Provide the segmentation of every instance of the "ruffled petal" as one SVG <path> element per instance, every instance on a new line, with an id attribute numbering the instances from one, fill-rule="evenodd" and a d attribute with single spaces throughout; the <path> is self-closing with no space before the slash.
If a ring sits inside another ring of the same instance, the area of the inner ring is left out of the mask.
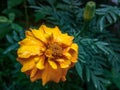
<path id="1" fill-rule="evenodd" d="M 41 56 L 39 59 L 38 63 L 36 65 L 37 68 L 41 70 L 45 68 L 45 56 Z"/>
<path id="2" fill-rule="evenodd" d="M 71 62 L 70 60 L 61 59 L 57 59 L 57 61 L 58 61 L 61 68 L 68 68 L 70 66 Z"/>
<path id="3" fill-rule="evenodd" d="M 44 29 L 39 29 L 41 30 L 32 30 L 32 32 L 34 36 L 35 37 L 45 43 L 47 43 L 47 42 L 44 31 L 42 30 Z"/>
<path id="4" fill-rule="evenodd" d="M 37 55 L 41 55 L 43 53 L 41 52 L 40 52 L 42 48 L 39 46 L 23 46 L 19 48 L 17 52 L 19 58 L 29 58 L 30 56 Z"/>
<path id="5" fill-rule="evenodd" d="M 30 78 L 34 77 L 37 72 L 38 69 L 35 67 L 31 70 Z"/>
<path id="6" fill-rule="evenodd" d="M 65 46 L 70 46 L 72 43 L 73 37 L 72 36 L 68 36 L 68 34 L 62 34 L 58 36 L 57 36 L 55 41 L 59 43 L 60 45 Z"/>
<path id="7" fill-rule="evenodd" d="M 62 54 L 66 57 L 64 58 L 66 58 L 70 60 L 72 57 L 72 55 L 70 53 L 66 52 Z"/>
<path id="8" fill-rule="evenodd" d="M 44 71 L 38 70 L 37 70 L 36 74 L 32 77 L 30 77 L 30 80 L 33 82 L 37 80 L 42 78 L 42 72 Z"/>
<path id="9" fill-rule="evenodd" d="M 40 46 L 44 47 L 44 44 L 38 40 L 32 37 L 28 37 L 30 38 L 26 38 L 19 42 L 19 43 L 22 47 L 24 45 L 31 46 Z"/>
<path id="10" fill-rule="evenodd" d="M 54 36 L 55 37 L 59 36 L 61 33 L 61 32 L 57 26 L 56 26 L 53 28 L 48 27 L 44 25 L 43 25 L 38 29 L 41 30 L 41 29 L 44 30 L 45 33 L 48 34 L 52 33 Z"/>
<path id="11" fill-rule="evenodd" d="M 31 31 L 27 30 L 25 33 L 25 34 L 27 38 L 31 37 L 35 37 L 34 36 Z"/>
<path id="12" fill-rule="evenodd" d="M 62 70 L 58 67 L 57 69 L 53 69 L 47 62 L 44 70 L 42 74 L 42 83 L 44 86 L 47 82 L 52 81 L 56 82 L 57 84 L 59 82 L 62 76 Z"/>
<path id="13" fill-rule="evenodd" d="M 72 55 L 71 61 L 73 62 L 77 62 L 78 50 L 78 45 L 74 43 L 73 43 L 70 48 L 68 52 Z"/>
<path id="14" fill-rule="evenodd" d="M 48 59 L 48 61 L 50 65 L 53 69 L 57 69 L 57 64 L 52 60 Z"/>
<path id="15" fill-rule="evenodd" d="M 35 64 L 33 60 L 28 60 L 28 62 L 27 60 L 25 64 L 23 64 L 23 67 L 21 69 L 22 72 L 25 72 L 34 68 Z"/>

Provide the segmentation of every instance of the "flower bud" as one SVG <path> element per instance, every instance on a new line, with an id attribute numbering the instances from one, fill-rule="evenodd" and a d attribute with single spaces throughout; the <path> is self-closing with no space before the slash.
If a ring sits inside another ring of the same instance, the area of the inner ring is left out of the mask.
<path id="1" fill-rule="evenodd" d="M 83 17 L 84 17 L 84 21 L 87 22 L 89 21 L 94 17 L 95 13 L 96 3 L 92 1 L 91 1 L 87 2 L 87 3 L 85 7 Z"/>

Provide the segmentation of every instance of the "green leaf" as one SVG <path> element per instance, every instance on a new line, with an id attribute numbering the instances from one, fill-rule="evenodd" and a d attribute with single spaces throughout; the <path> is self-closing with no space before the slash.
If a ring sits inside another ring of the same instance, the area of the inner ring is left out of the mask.
<path id="1" fill-rule="evenodd" d="M 110 16 L 108 15 L 106 15 L 107 22 L 108 21 L 111 25 L 112 21 L 112 20 Z"/>
<path id="2" fill-rule="evenodd" d="M 95 88 L 98 88 L 98 84 L 97 77 L 92 74 L 91 73 L 92 80 L 94 84 Z"/>
<path id="3" fill-rule="evenodd" d="M 12 29 L 17 30 L 15 31 L 20 31 L 24 29 L 19 25 L 15 23 L 12 23 L 11 25 Z"/>
<path id="4" fill-rule="evenodd" d="M 112 12 L 108 13 L 110 14 L 114 21 L 115 23 L 117 21 L 117 17 L 116 14 L 115 14 Z"/>
<path id="5" fill-rule="evenodd" d="M 22 3 L 24 0 L 8 0 L 7 3 L 8 4 L 8 8 L 11 8 L 16 6 Z"/>
<path id="6" fill-rule="evenodd" d="M 91 81 L 90 80 L 90 75 L 91 77 L 90 72 L 89 68 L 86 67 L 86 74 L 87 82 Z"/>
<path id="7" fill-rule="evenodd" d="M 35 14 L 35 20 L 36 22 L 42 19 L 44 19 L 44 18 L 46 15 L 42 13 L 38 12 L 36 13 Z"/>
<path id="8" fill-rule="evenodd" d="M 1 23 L 0 26 L 0 39 L 2 39 L 10 30 L 11 32 L 11 27 L 9 23 Z"/>
<path id="9" fill-rule="evenodd" d="M 82 73 L 83 73 L 81 64 L 80 64 L 78 61 L 75 65 L 76 70 L 78 74 L 80 77 L 81 79 L 82 77 Z"/>
<path id="10" fill-rule="evenodd" d="M 1 23 L 5 22 L 9 22 L 8 18 L 7 18 L 4 16 L 0 16 L 0 23 L 3 22 Z"/>
<path id="11" fill-rule="evenodd" d="M 100 27 L 99 25 L 100 29 L 100 31 L 103 31 L 105 22 L 104 23 L 105 17 L 101 17 L 99 23 Z"/>
<path id="12" fill-rule="evenodd" d="M 4 54 L 6 54 L 11 51 L 16 49 L 18 47 L 18 43 L 14 43 L 16 44 L 13 44 L 6 49 L 3 53 Z"/>
<path id="13" fill-rule="evenodd" d="M 6 37 L 9 43 L 13 44 L 14 42 L 13 38 L 9 35 L 6 35 Z"/>
<path id="14" fill-rule="evenodd" d="M 9 15 L 9 19 L 12 23 L 13 22 L 15 18 L 15 14 L 13 13 L 9 13 L 8 17 Z"/>

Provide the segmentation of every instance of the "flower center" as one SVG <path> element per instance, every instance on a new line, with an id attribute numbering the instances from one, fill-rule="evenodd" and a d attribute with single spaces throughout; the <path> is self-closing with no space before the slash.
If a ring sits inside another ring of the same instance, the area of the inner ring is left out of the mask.
<path id="1" fill-rule="evenodd" d="M 49 44 L 45 53 L 46 57 L 53 58 L 58 58 L 62 56 L 62 47 L 56 43 L 52 43 L 54 44 Z"/>

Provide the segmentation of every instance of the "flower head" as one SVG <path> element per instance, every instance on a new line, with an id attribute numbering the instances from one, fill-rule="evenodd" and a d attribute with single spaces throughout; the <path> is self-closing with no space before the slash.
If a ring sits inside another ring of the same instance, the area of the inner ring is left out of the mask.
<path id="1" fill-rule="evenodd" d="M 57 26 L 54 28 L 50 28 L 44 25 L 42 25 L 38 30 L 34 29 L 31 29 L 31 31 L 26 31 L 26 38 L 19 42 L 20 46 L 20 47 L 17 52 L 18 56 L 18 60 L 22 65 L 21 71 L 24 72 L 28 75 L 30 75 L 30 79 L 32 82 L 38 80 L 38 79 L 42 79 L 42 83 L 44 86 L 47 82 L 52 81 L 57 83 L 60 81 L 65 81 L 66 79 L 66 77 L 65 77 L 69 68 L 71 68 L 77 61 L 78 52 L 78 48 L 77 44 L 73 43 L 73 37 L 68 35 L 69 34 L 62 34 L 58 27 Z"/>

